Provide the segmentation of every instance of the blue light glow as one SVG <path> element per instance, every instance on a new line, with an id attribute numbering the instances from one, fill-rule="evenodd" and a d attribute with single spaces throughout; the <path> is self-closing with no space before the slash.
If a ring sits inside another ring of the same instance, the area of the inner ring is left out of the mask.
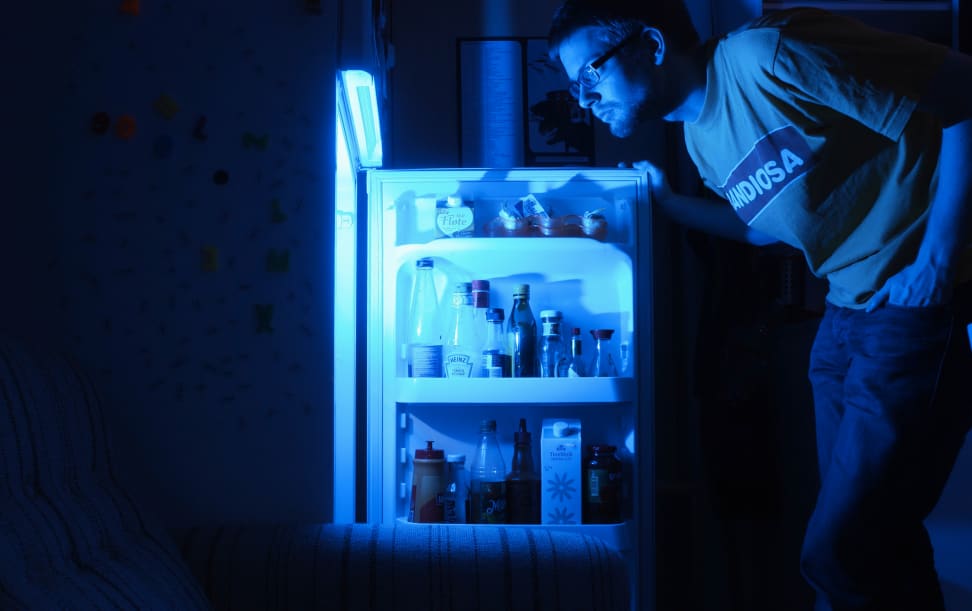
<path id="1" fill-rule="evenodd" d="M 340 72 L 345 108 L 353 130 L 347 135 L 354 144 L 358 165 L 362 168 L 372 168 L 381 167 L 383 154 L 382 149 L 381 130 L 375 82 L 372 75 L 362 70 L 345 70 Z"/>

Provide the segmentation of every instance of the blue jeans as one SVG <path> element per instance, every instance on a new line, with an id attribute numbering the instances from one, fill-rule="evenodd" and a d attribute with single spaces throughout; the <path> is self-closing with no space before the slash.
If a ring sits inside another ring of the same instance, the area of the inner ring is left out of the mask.
<path id="1" fill-rule="evenodd" d="M 871 313 L 828 305 L 811 351 L 809 376 L 813 389 L 821 486 L 815 508 L 808 524 L 801 555 L 802 574 L 817 592 L 816 611 L 944 611 L 944 604 L 934 564 L 932 547 L 923 522 L 939 499 L 972 422 L 972 352 L 965 327 L 972 321 L 972 282 L 958 288 L 951 304 L 927 308 L 909 308 L 887 305 Z"/>

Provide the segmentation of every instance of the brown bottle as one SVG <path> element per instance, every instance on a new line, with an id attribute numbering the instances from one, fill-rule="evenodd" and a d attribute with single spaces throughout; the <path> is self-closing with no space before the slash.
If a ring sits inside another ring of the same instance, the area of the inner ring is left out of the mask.
<path id="1" fill-rule="evenodd" d="M 583 522 L 588 524 L 621 523 L 621 504 L 622 464 L 616 456 L 616 447 L 609 445 L 591 445 L 589 449 L 590 457 L 584 465 L 583 486 Z"/>
<path id="2" fill-rule="evenodd" d="M 511 472 L 506 476 L 507 486 L 507 514 L 509 523 L 536 524 L 540 523 L 540 479 L 534 468 L 534 463 L 532 454 L 531 433 L 527 431 L 525 419 L 521 418 L 519 422 L 519 430 L 514 433 L 514 452 L 512 461 Z"/>

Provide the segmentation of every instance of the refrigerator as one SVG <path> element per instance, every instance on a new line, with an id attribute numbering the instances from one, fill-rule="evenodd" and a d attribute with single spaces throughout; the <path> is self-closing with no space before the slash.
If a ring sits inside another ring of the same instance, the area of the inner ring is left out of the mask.
<path id="1" fill-rule="evenodd" d="M 366 169 L 353 161 L 345 168 L 347 191 L 338 194 L 335 264 L 335 515 L 372 523 L 408 525 L 415 455 L 431 441 L 446 454 L 465 454 L 467 470 L 478 443 L 480 421 L 493 419 L 507 472 L 512 464 L 514 432 L 523 417 L 532 438 L 532 457 L 544 488 L 555 484 L 544 480 L 540 430 L 544 421 L 579 421 L 584 462 L 591 444 L 614 445 L 623 466 L 622 522 L 610 524 L 585 524 L 581 515 L 549 514 L 537 528 L 571 531 L 599 538 L 621 554 L 628 567 L 634 609 L 652 609 L 654 585 L 653 414 L 654 397 L 652 227 L 647 175 L 632 169 L 580 168 L 490 168 Z M 562 311 L 565 343 L 573 327 L 581 329 L 584 359 L 592 358 L 592 329 L 614 329 L 610 344 L 618 376 L 594 378 L 427 378 L 409 377 L 407 328 L 417 260 L 431 257 L 442 328 L 447 326 L 453 285 L 483 279 L 490 281 L 489 307 L 502 308 L 508 319 L 516 285 L 529 284 L 531 309 L 539 324 L 542 309 Z M 576 230 L 548 236 L 539 230 L 507 231 L 500 213 L 531 197 L 552 217 L 573 222 L 593 213 L 606 222 L 606 232 L 592 237 Z M 453 237 L 435 221 L 443 200 L 451 196 L 472 209 L 471 236 Z M 582 493 L 579 480 L 570 493 Z M 447 524 L 447 528 L 469 528 L 464 524 Z M 505 524 L 494 528 L 517 528 L 523 525 Z"/>

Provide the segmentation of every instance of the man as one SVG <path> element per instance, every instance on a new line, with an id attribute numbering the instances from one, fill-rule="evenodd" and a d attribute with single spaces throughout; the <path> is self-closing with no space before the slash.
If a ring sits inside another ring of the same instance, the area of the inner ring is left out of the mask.
<path id="1" fill-rule="evenodd" d="M 972 387 L 961 382 L 972 377 L 972 356 L 965 333 L 972 311 L 972 59 L 924 40 L 881 32 L 818 10 L 800 9 L 768 15 L 717 40 L 701 43 L 683 4 L 640 0 L 568 0 L 555 14 L 550 34 L 550 54 L 563 64 L 576 99 L 621 138 L 629 135 L 638 122 L 655 118 L 684 124 L 685 145 L 705 184 L 727 203 L 673 193 L 662 169 L 646 161 L 634 165 L 648 171 L 654 202 L 675 220 L 710 232 L 759 244 L 782 241 L 802 250 L 812 272 L 829 280 L 828 304 L 811 353 L 810 376 L 814 396 L 821 488 L 804 539 L 800 569 L 817 593 L 817 610 L 944 610 L 924 519 L 935 506 L 972 422 Z"/>

